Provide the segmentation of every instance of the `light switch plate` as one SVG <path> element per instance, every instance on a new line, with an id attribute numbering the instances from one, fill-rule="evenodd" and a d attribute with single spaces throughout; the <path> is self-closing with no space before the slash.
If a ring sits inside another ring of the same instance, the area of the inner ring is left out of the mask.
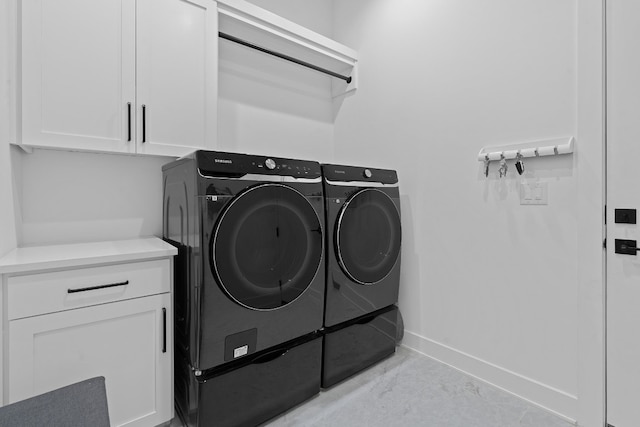
<path id="1" fill-rule="evenodd" d="M 548 185 L 545 181 L 544 183 L 539 182 L 537 183 L 521 183 L 520 190 L 520 205 L 548 205 Z"/>

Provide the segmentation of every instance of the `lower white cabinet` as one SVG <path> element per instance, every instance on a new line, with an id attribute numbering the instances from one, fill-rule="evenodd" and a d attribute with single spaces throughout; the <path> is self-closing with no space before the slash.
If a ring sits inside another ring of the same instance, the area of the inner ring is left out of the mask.
<path id="1" fill-rule="evenodd" d="M 15 267 L 10 261 L 0 261 L 3 289 L 3 356 L 3 403 L 8 404 L 95 376 L 105 376 L 110 421 L 113 426 L 155 426 L 173 419 L 173 316 L 171 286 L 174 248 L 158 239 L 122 243 L 107 242 L 104 246 L 98 245 L 95 258 L 86 252 L 92 247 L 79 244 L 77 264 L 66 258 L 59 263 L 62 267 L 56 267 L 57 261 L 52 262 L 47 248 L 43 249 L 44 261 Z M 22 261 L 27 250 L 15 256 Z M 144 248 L 150 252 L 141 253 Z"/>
<path id="2" fill-rule="evenodd" d="M 153 426 L 170 419 L 172 381 L 169 375 L 171 362 L 168 348 L 172 343 L 167 333 L 170 303 L 169 293 L 15 320 L 9 322 L 9 357 L 8 400 L 13 402 L 95 376 L 105 376 L 111 425 L 144 426 Z"/>

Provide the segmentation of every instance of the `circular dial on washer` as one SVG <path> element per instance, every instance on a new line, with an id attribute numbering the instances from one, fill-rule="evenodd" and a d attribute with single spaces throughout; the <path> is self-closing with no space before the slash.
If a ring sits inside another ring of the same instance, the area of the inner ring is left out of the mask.
<path id="1" fill-rule="evenodd" d="M 300 297 L 311 284 L 319 269 L 323 252 L 323 234 L 319 218 L 314 208 L 304 195 L 292 188 L 281 184 L 261 184 L 247 190 L 234 198 L 226 207 L 218 220 L 211 239 L 210 260 L 212 271 L 217 277 L 219 285 L 230 298 L 244 307 L 259 310 L 269 310 L 283 307 Z"/>
<path id="2" fill-rule="evenodd" d="M 273 159 L 269 158 L 268 157 L 265 161 L 265 165 L 267 169 L 272 170 L 276 168 L 276 163 Z"/>
<path id="3" fill-rule="evenodd" d="M 345 273 L 351 280 L 364 285 L 371 285 L 384 279 L 391 271 L 395 265 L 400 253 L 401 241 L 401 225 L 399 212 L 393 201 L 387 194 L 380 190 L 368 188 L 360 191 L 353 195 L 343 206 L 339 214 L 336 225 L 335 236 L 336 252 L 340 266 Z"/>

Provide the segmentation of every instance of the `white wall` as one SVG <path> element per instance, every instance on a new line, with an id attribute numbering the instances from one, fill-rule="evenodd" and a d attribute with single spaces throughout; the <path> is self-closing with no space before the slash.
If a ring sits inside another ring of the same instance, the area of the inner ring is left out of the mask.
<path id="1" fill-rule="evenodd" d="M 507 179 L 499 179 L 495 162 L 487 179 L 476 156 L 482 146 L 576 135 L 576 0 L 544 0 L 524 2 L 460 0 L 355 0 L 347 2 L 335 1 L 334 37 L 360 52 L 360 89 L 343 104 L 335 123 L 336 158 L 341 162 L 398 169 L 401 182 L 403 229 L 403 249 L 400 306 L 405 318 L 405 344 L 486 380 L 571 419 L 577 418 L 578 240 L 577 182 L 575 156 L 525 160 L 526 174 L 518 177 L 512 161 Z M 548 206 L 520 206 L 518 185 L 523 182 L 547 182 L 550 200 Z"/>
<path id="2" fill-rule="evenodd" d="M 25 245 L 123 239 L 154 235 L 162 237 L 162 165 L 173 159 L 165 157 L 146 157 L 43 150 L 36 150 L 31 154 L 21 153 L 19 200 L 21 209 L 21 245 Z"/>

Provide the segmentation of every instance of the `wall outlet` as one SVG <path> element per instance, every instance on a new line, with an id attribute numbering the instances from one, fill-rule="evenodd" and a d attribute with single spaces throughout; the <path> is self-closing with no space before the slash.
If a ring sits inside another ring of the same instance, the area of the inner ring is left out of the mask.
<path id="1" fill-rule="evenodd" d="M 548 183 L 521 183 L 520 190 L 520 205 L 548 205 Z"/>

